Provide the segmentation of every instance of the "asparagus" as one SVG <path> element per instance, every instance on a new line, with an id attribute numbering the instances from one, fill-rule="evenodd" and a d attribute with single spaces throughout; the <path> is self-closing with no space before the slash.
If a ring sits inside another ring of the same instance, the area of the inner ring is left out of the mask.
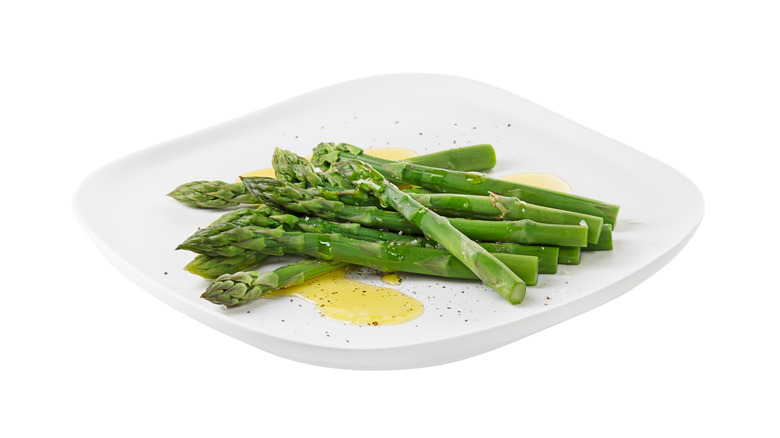
<path id="1" fill-rule="evenodd" d="M 396 245 L 389 242 L 374 242 L 355 239 L 339 234 L 327 234 L 286 231 L 280 228 L 271 229 L 253 225 L 249 226 L 228 228 L 229 224 L 223 223 L 224 229 L 217 227 L 210 227 L 199 230 L 176 248 L 213 256 L 235 256 L 248 250 L 273 255 L 297 254 L 329 261 L 336 261 L 364 266 L 386 272 L 401 271 L 420 274 L 463 279 L 479 279 L 466 265 L 443 249 L 403 245 Z M 534 256 L 511 254 L 495 254 L 498 259 L 529 285 L 536 284 L 538 272 L 538 258 Z"/>
<path id="2" fill-rule="evenodd" d="M 429 238 L 436 241 L 450 253 L 464 264 L 488 286 L 495 290 L 512 304 L 518 304 L 525 298 L 526 284 L 495 256 L 474 242 L 452 225 L 448 220 L 423 206 L 388 181 L 368 164 L 355 160 L 346 160 L 338 163 L 334 166 L 341 175 L 363 190 L 369 190 L 385 205 L 389 205 L 404 216 L 404 218 L 416 226 Z"/>
<path id="3" fill-rule="evenodd" d="M 578 225 L 583 223 L 588 226 L 588 243 L 597 243 L 603 222 L 600 217 L 530 204 L 515 197 L 508 197 L 492 194 L 488 196 L 434 193 L 421 194 L 407 192 L 415 200 L 424 206 L 444 216 L 494 220 L 516 220 L 529 219 L 544 223 Z M 323 178 L 311 176 L 316 172 L 309 161 L 291 152 L 277 148 L 274 154 L 274 168 L 277 174 L 277 179 L 292 183 L 298 182 L 316 187 L 323 185 Z M 341 201 L 351 205 L 371 205 L 372 198 L 366 199 L 368 193 L 359 191 L 364 197 L 357 197 L 348 193 L 330 192 L 319 187 L 317 196 Z M 338 181 L 342 188 L 347 183 L 342 180 Z M 335 175 L 331 172 L 326 175 Z"/>
<path id="4" fill-rule="evenodd" d="M 362 240 L 381 241 L 397 244 L 420 246 L 436 246 L 436 242 L 414 235 L 405 235 L 362 226 L 356 223 L 334 222 L 315 217 L 301 217 L 284 213 L 266 205 L 260 205 L 256 209 L 242 208 L 224 214 L 210 225 L 196 234 L 214 236 L 220 232 L 239 227 L 254 225 L 267 228 L 282 228 L 289 231 L 297 231 L 327 234 L 343 234 L 349 237 Z"/>
<path id="5" fill-rule="evenodd" d="M 264 177 L 244 177 L 242 180 L 248 191 L 252 193 L 259 199 L 269 205 L 303 215 L 314 215 L 329 220 L 343 220 L 374 228 L 384 228 L 394 231 L 409 234 L 419 233 L 419 229 L 412 225 L 396 212 L 383 210 L 373 206 L 355 206 L 336 200 L 321 198 L 306 190 L 276 179 Z"/>
<path id="6" fill-rule="evenodd" d="M 272 157 L 272 165 L 277 179 L 288 182 L 295 183 L 299 182 L 309 186 L 324 186 L 325 180 L 309 161 L 299 156 L 288 151 L 276 148 Z"/>
<path id="7" fill-rule="evenodd" d="M 533 204 L 554 208 L 582 213 L 603 218 L 605 223 L 614 225 L 619 210 L 619 206 L 580 196 L 519 183 L 492 178 L 482 173 L 456 171 L 414 164 L 400 161 L 388 163 L 379 164 L 374 168 L 390 181 L 418 186 L 437 192 L 448 192 L 481 195 L 495 194 L 514 197 Z M 321 167 L 326 167 L 333 164 L 326 155 L 319 155 L 314 163 Z"/>
<path id="8" fill-rule="evenodd" d="M 370 206 L 351 206 L 339 201 L 320 198 L 305 190 L 272 178 L 262 177 L 247 177 L 242 179 L 248 190 L 264 202 L 303 215 L 315 215 L 328 220 L 343 220 L 374 228 L 382 228 L 406 234 L 421 234 L 422 230 L 397 212 L 384 210 Z M 446 219 L 451 225 L 471 239 L 486 241 L 499 241 L 538 245 L 567 246 L 586 246 L 588 238 L 588 227 L 579 225 L 544 224 L 526 219 L 515 221 L 497 221 L 456 218 Z"/>
<path id="9" fill-rule="evenodd" d="M 581 247 L 559 247 L 559 255 L 558 262 L 559 264 L 576 265 L 580 264 L 581 258 Z"/>
<path id="10" fill-rule="evenodd" d="M 238 227 L 254 225 L 275 228 L 281 227 L 286 230 L 311 232 L 327 234 L 335 233 L 361 240 L 390 242 L 391 244 L 430 247 L 437 247 L 437 242 L 419 236 L 409 235 L 402 235 L 386 231 L 364 227 L 354 223 L 338 223 L 310 217 L 303 218 L 284 214 L 264 205 L 255 209 L 243 208 L 226 213 L 207 227 L 195 233 L 202 236 L 207 235 L 213 239 L 219 233 Z M 511 243 L 476 242 L 491 253 L 504 253 L 535 256 L 539 258 L 539 274 L 552 274 L 556 273 L 559 260 L 559 248 L 551 246 L 536 246 Z M 247 250 L 231 256 L 230 261 L 233 266 L 239 264 L 242 256 L 252 257 L 255 252 Z M 206 278 L 215 278 L 221 274 L 238 272 L 242 269 L 232 269 L 228 267 L 217 274 Z"/>
<path id="11" fill-rule="evenodd" d="M 590 251 L 598 251 L 611 250 L 613 249 L 612 230 L 612 226 L 608 224 L 604 224 L 602 228 L 601 236 L 597 243 L 590 243 L 585 247 L 581 250 Z"/>
<path id="12" fill-rule="evenodd" d="M 488 197 L 482 196 L 435 193 L 431 194 L 409 193 L 412 197 L 426 207 L 448 217 L 468 217 L 487 220 L 521 220 L 525 218 L 544 223 L 577 225 L 584 221 L 588 227 L 587 243 L 593 248 L 597 248 L 598 237 L 603 227 L 603 220 L 597 217 L 528 204 L 516 198 L 493 195 Z M 246 186 L 242 184 L 229 184 L 219 181 L 207 182 L 199 181 L 181 185 L 169 195 L 188 205 L 203 208 L 220 208 L 237 206 L 240 202 L 246 204 L 260 204 L 262 202 L 246 191 Z M 313 196 L 341 202 L 347 205 L 358 206 L 378 206 L 378 201 L 363 191 L 353 189 L 340 189 L 336 187 L 311 187 L 304 189 Z M 415 232 L 410 228 L 401 226 L 398 231 Z M 224 188 L 214 192 L 216 186 Z M 304 209 L 297 212 L 308 213 Z M 209 190 L 210 194 L 204 191 Z"/>
<path id="13" fill-rule="evenodd" d="M 331 172 L 327 173 L 318 171 L 309 160 L 284 149 L 276 148 L 272 157 L 272 165 L 277 179 L 292 183 L 299 183 L 305 187 L 311 187 L 326 188 L 332 191 L 338 191 L 344 189 L 350 189 L 354 190 L 354 186 L 345 180 L 339 174 Z M 368 194 L 363 192 L 353 194 L 360 200 L 368 198 Z"/>
<path id="14" fill-rule="evenodd" d="M 244 304 L 248 301 L 258 299 L 273 290 L 303 283 L 309 279 L 346 266 L 346 263 L 335 263 L 312 259 L 304 259 L 268 272 L 247 271 L 221 275 L 211 283 L 201 297 L 215 304 L 220 304 L 230 307 L 236 307 Z"/>
<path id="15" fill-rule="evenodd" d="M 538 270 L 540 274 L 553 274 L 557 273 L 557 268 L 559 256 L 559 247 L 547 246 L 530 246 L 512 243 L 478 242 L 476 243 L 489 252 L 494 254 L 499 253 L 534 255 L 539 258 L 539 266 Z"/>
<path id="16" fill-rule="evenodd" d="M 229 274 L 245 270 L 253 267 L 259 264 L 266 259 L 269 255 L 252 251 L 228 257 L 222 256 L 211 256 L 200 254 L 198 255 L 184 267 L 185 270 L 192 273 L 208 279 L 214 279 L 224 274 Z"/>
<path id="17" fill-rule="evenodd" d="M 584 223 L 588 228 L 588 243 L 597 243 L 602 229 L 603 218 L 595 216 L 531 204 L 514 197 L 501 196 L 492 193 L 488 196 L 443 193 L 423 194 L 410 193 L 411 197 L 425 206 L 445 216 L 497 220 L 515 220 L 530 219 L 540 223 L 578 225 Z"/>
<path id="18" fill-rule="evenodd" d="M 180 202 L 193 207 L 204 208 L 224 208 L 236 206 L 242 203 L 257 204 L 258 202 L 254 196 L 247 192 L 244 184 L 234 183 L 227 183 L 220 181 L 195 181 L 180 185 L 167 195 Z"/>
<path id="19" fill-rule="evenodd" d="M 191 207 L 206 208 L 224 208 L 236 206 L 240 204 L 260 204 L 258 200 L 248 193 L 242 184 L 222 182 L 224 181 L 194 181 L 180 185 L 167 195 Z M 408 159 L 407 161 L 432 166 L 460 170 L 486 170 L 495 166 L 495 153 L 491 145 L 475 145 L 422 155 Z M 331 189 L 350 186 L 341 182 L 338 175 L 319 172 L 306 160 L 300 157 L 290 163 L 284 163 L 292 156 L 274 153 L 273 166 L 278 179 L 289 182 L 304 182 L 310 186 L 319 186 L 330 185 Z M 350 154 L 356 153 L 361 159 L 376 163 L 389 163 L 394 162 L 363 153 L 362 149 L 352 146 L 344 150 Z M 365 194 L 362 198 L 356 194 L 355 202 L 365 201 Z M 294 171 L 288 164 L 296 164 Z M 348 157 L 355 158 L 354 154 Z"/>
<path id="20" fill-rule="evenodd" d="M 455 170 L 470 171 L 486 170 L 491 169 L 496 165 L 496 159 L 495 152 L 492 146 L 488 144 L 480 144 L 441 151 L 408 158 L 402 161 L 410 163 Z M 344 143 L 337 144 L 333 143 L 320 143 L 313 151 L 312 161 L 316 166 L 326 169 L 332 163 L 352 159 L 356 159 L 373 166 L 395 162 L 393 161 L 371 156 L 358 147 Z"/>

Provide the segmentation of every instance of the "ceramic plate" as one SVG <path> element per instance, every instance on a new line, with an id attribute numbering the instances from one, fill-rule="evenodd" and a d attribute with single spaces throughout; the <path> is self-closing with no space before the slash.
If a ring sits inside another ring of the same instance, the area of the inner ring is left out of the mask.
<path id="1" fill-rule="evenodd" d="M 675 256 L 694 233 L 703 215 L 703 198 L 692 181 L 665 164 L 503 90 L 471 80 L 439 75 L 405 74 L 365 78 L 327 87 L 194 134 L 147 148 L 102 167 L 83 180 L 73 200 L 77 216 L 98 247 L 117 268 L 149 293 L 208 326 L 276 355 L 310 364 L 351 369 L 396 369 L 435 365 L 470 357 L 505 345 L 608 302 L 645 280 Z M 173 249 L 198 227 L 205 226 L 224 212 L 194 209 L 182 205 L 164 195 L 183 182 L 198 180 L 234 181 L 238 174 L 268 166 L 275 146 L 308 156 L 315 145 L 322 141 L 345 142 L 365 147 L 405 147 L 424 153 L 471 144 L 490 143 L 495 147 L 499 163 L 489 174 L 496 176 L 520 172 L 554 173 L 566 180 L 578 194 L 621 205 L 612 251 L 584 253 L 579 266 L 561 266 L 557 275 L 541 275 L 538 286 L 530 287 L 523 304 L 512 306 L 484 285 L 407 275 L 398 289 L 419 299 L 425 307 L 423 315 L 408 323 L 391 326 L 356 326 L 325 319 L 308 303 L 297 300 L 261 300 L 230 311 L 199 298 L 208 282 L 182 270 L 193 254 Z M 674 217 L 662 212 L 676 210 Z"/>

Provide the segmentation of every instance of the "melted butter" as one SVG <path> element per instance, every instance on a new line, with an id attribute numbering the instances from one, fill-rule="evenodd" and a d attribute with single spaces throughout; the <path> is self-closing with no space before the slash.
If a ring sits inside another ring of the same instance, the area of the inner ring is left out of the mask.
<path id="1" fill-rule="evenodd" d="M 543 188 L 569 193 L 573 193 L 571 186 L 564 180 L 556 175 L 543 173 L 525 172 L 499 177 L 500 179 Z"/>
<path id="2" fill-rule="evenodd" d="M 416 156 L 419 154 L 414 151 L 409 149 L 403 148 L 389 147 L 391 148 L 385 148 L 365 149 L 364 152 L 369 155 L 380 158 L 391 160 L 401 160 Z"/>
<path id="3" fill-rule="evenodd" d="M 319 313 L 328 318 L 347 323 L 359 325 L 387 325 L 404 323 L 414 319 L 423 313 L 423 305 L 417 300 L 394 289 L 375 286 L 346 278 L 346 269 L 340 269 L 311 279 L 302 284 L 271 292 L 265 297 L 298 297 L 314 303 Z"/>
<path id="4" fill-rule="evenodd" d="M 266 177 L 275 178 L 275 172 L 273 168 L 267 168 L 265 169 L 261 169 L 248 172 L 241 175 L 241 177 Z M 241 183 L 241 179 L 239 177 L 236 181 L 237 183 Z"/>

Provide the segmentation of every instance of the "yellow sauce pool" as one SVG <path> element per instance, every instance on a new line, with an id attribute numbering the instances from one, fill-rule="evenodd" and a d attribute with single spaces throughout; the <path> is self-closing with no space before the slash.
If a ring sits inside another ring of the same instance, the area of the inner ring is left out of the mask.
<path id="1" fill-rule="evenodd" d="M 334 320 L 351 324 L 362 325 L 389 325 L 405 323 L 414 319 L 423 313 L 424 308 L 421 302 L 395 289 L 375 286 L 347 278 L 346 270 L 343 268 L 311 279 L 302 284 L 271 292 L 265 297 L 297 297 L 314 303 L 317 310 L 321 315 Z"/>
<path id="2" fill-rule="evenodd" d="M 500 179 L 543 188 L 569 193 L 573 193 L 571 186 L 564 180 L 556 175 L 544 173 L 524 172 L 499 177 Z"/>

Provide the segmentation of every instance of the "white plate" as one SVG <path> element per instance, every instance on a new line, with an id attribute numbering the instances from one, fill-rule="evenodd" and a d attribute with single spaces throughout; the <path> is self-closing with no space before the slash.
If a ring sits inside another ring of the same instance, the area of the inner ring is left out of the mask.
<path id="1" fill-rule="evenodd" d="M 124 274 L 159 299 L 207 325 L 271 353 L 298 361 L 325 366 L 358 369 L 399 369 L 443 364 L 492 350 L 594 308 L 630 290 L 670 261 L 685 245 L 700 223 L 704 208 L 701 193 L 690 180 L 667 165 L 505 91 L 470 80 L 440 75 L 404 74 L 359 79 L 315 91 L 206 130 L 142 150 L 100 168 L 84 180 L 73 199 L 78 218 L 103 253 Z M 531 171 L 557 174 L 569 182 L 578 194 L 621 205 L 613 251 L 584 253 L 580 266 L 562 266 L 557 275 L 543 275 L 521 305 L 512 306 L 484 285 L 410 276 L 398 288 L 423 302 L 425 314 L 409 323 L 393 326 L 353 326 L 321 318 L 310 303 L 285 300 L 261 300 L 231 311 L 198 298 L 208 282 L 182 270 L 193 254 L 173 249 L 198 227 L 207 225 L 223 212 L 188 208 L 164 195 L 181 183 L 194 180 L 234 180 L 240 173 L 268 166 L 275 146 L 306 155 L 321 141 L 347 142 L 364 147 L 407 147 L 423 153 L 469 144 L 489 143 L 495 146 L 499 162 L 492 175 Z"/>

